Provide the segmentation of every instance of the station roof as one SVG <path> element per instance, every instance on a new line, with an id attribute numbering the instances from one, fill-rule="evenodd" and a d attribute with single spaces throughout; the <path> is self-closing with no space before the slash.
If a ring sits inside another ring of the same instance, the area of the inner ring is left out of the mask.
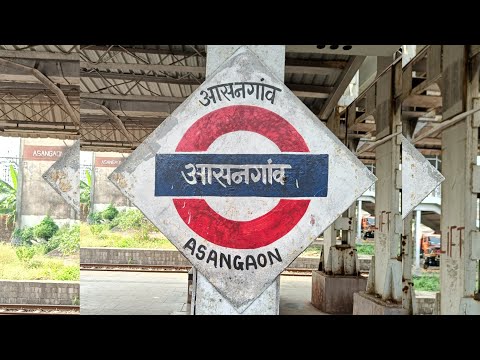
<path id="1" fill-rule="evenodd" d="M 74 45 L 58 45 L 54 46 L 42 45 L 0 45 L 0 135 L 5 136 L 40 137 L 52 137 L 64 139 L 77 139 L 79 131 L 80 102 L 79 56 Z"/>
<path id="2" fill-rule="evenodd" d="M 206 64 L 206 45 L 88 45 L 80 47 L 81 108 L 82 120 L 82 148 L 93 150 L 114 149 L 122 151 L 129 151 L 140 143 L 205 80 Z M 363 61 L 364 57 L 344 54 L 326 54 L 295 49 L 289 51 L 287 46 L 285 74 L 285 83 L 319 118 L 325 120 L 333 109 Z M 120 121 L 126 127 L 122 131 Z M 108 111 L 98 105 L 106 107 Z"/>
<path id="3" fill-rule="evenodd" d="M 30 137 L 47 136 L 71 139 L 80 137 L 82 150 L 131 152 L 205 80 L 207 47 L 203 45 L 86 45 L 82 46 L 64 45 L 0 45 L 0 135 Z M 331 46 L 287 45 L 285 60 L 285 83 L 321 121 L 327 120 L 367 55 L 390 55 L 401 46 L 355 46 L 336 50 Z M 38 71 L 52 83 L 47 85 L 44 79 L 39 78 Z M 52 91 L 52 84 L 62 91 Z M 24 67 L 12 66 L 11 61 Z M 77 122 L 80 113 L 82 122 Z"/>

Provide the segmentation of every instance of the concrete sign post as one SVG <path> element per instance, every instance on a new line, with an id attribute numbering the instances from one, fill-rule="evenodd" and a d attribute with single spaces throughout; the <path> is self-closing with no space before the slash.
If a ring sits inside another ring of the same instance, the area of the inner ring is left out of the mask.
<path id="1" fill-rule="evenodd" d="M 224 314 L 233 315 L 244 314 L 253 315 L 257 314 L 270 315 L 278 315 L 280 306 L 280 275 L 275 279 L 270 286 L 251 303 L 239 308 L 234 308 L 199 271 L 198 273 L 193 267 L 193 280 L 191 288 L 191 300 L 190 315 Z M 285 45 L 246 45 L 269 69 L 277 78 L 283 79 L 285 74 Z M 217 69 L 221 64 L 231 57 L 234 52 L 241 46 L 238 45 L 207 45 L 206 70 L 206 78 L 208 79 Z"/>
<path id="2" fill-rule="evenodd" d="M 373 184 L 375 177 L 258 58 L 251 50 L 242 46 L 225 62 L 108 177 L 172 242 L 189 260 L 193 265 L 232 306 L 241 312 L 269 287 L 278 276 L 314 239 L 349 207 L 351 203 Z"/>
<path id="3" fill-rule="evenodd" d="M 78 213 L 80 209 L 79 173 L 80 151 L 79 140 L 72 145 L 65 150 L 64 150 L 61 156 L 43 175 L 43 177 L 56 192 Z"/>

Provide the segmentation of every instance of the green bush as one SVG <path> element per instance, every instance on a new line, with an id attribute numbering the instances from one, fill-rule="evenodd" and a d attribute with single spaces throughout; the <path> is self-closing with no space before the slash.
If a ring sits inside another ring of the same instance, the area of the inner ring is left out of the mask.
<path id="1" fill-rule="evenodd" d="M 120 212 L 118 216 L 112 221 L 112 227 L 117 226 L 123 231 L 131 229 L 138 229 L 145 228 L 149 230 L 154 232 L 154 227 L 144 215 L 137 209 L 128 209 L 128 210 Z M 153 228 L 153 230 L 148 229 Z"/>
<path id="2" fill-rule="evenodd" d="M 72 226 L 63 226 L 49 241 L 44 244 L 36 246 L 42 246 L 46 249 L 44 253 L 47 253 L 57 248 L 61 251 L 63 255 L 69 255 L 74 253 L 78 251 L 80 246 L 80 234 L 79 225 Z"/>
<path id="3" fill-rule="evenodd" d="M 78 265 L 64 265 L 63 262 L 57 260 L 55 261 L 50 261 L 47 267 L 43 266 L 41 274 L 39 274 L 39 278 L 46 279 L 66 281 L 78 281 L 80 276 L 80 270 Z"/>
<path id="4" fill-rule="evenodd" d="M 433 275 L 413 276 L 413 278 L 414 286 L 416 290 L 427 291 L 440 291 L 440 280 L 438 275 L 435 275 L 431 274 Z"/>
<path id="5" fill-rule="evenodd" d="M 65 266 L 56 273 L 55 280 L 68 281 L 77 281 L 80 277 L 80 270 L 79 266 Z"/>
<path id="6" fill-rule="evenodd" d="M 53 220 L 50 216 L 46 216 L 40 223 L 34 227 L 33 233 L 35 237 L 35 238 L 48 240 L 57 232 L 59 228 L 58 226 Z"/>
<path id="7" fill-rule="evenodd" d="M 356 246 L 357 252 L 358 254 L 367 255 L 374 255 L 374 245 L 368 244 L 357 244 Z"/>
<path id="8" fill-rule="evenodd" d="M 93 235 L 98 235 L 108 228 L 106 225 L 102 224 L 92 224 L 94 225 L 90 225 L 89 229 Z"/>
<path id="9" fill-rule="evenodd" d="M 59 249 L 63 255 L 70 255 L 79 251 L 80 247 L 80 229 L 79 225 L 74 225 L 66 230 L 66 231 L 59 235 L 60 241 Z"/>
<path id="10" fill-rule="evenodd" d="M 108 207 L 101 212 L 102 219 L 111 221 L 112 220 L 118 215 L 119 211 L 111 204 L 109 204 Z"/>
<path id="11" fill-rule="evenodd" d="M 108 223 L 115 219 L 119 212 L 112 204 L 109 204 L 107 208 L 106 207 L 103 211 L 97 212 L 93 212 L 89 214 L 88 219 L 91 224 L 99 224 L 103 223 L 108 222 Z"/>
<path id="12" fill-rule="evenodd" d="M 45 254 L 46 254 L 55 249 L 59 247 L 61 240 L 62 239 L 57 236 L 58 232 L 57 232 L 49 241 L 41 245 L 43 245 L 45 249 Z"/>
<path id="13" fill-rule="evenodd" d="M 23 262 L 27 262 L 31 260 L 35 254 L 36 252 L 35 248 L 32 246 L 20 246 L 16 248 L 16 254 L 19 260 Z"/>
<path id="14" fill-rule="evenodd" d="M 101 212 L 93 212 L 88 215 L 88 219 L 91 224 L 100 224 L 102 219 L 102 215 Z"/>
<path id="15" fill-rule="evenodd" d="M 26 227 L 22 229 L 16 229 L 13 234 L 14 237 L 21 240 L 20 241 L 21 245 L 30 245 L 32 244 L 32 240 L 34 240 L 34 227 Z"/>

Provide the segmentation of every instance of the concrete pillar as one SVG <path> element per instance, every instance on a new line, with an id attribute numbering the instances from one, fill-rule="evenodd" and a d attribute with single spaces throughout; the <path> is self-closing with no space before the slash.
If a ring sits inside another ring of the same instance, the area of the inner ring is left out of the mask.
<path id="1" fill-rule="evenodd" d="M 421 210 L 418 210 L 414 213 L 416 213 L 415 218 L 415 267 L 416 271 L 418 271 L 420 267 L 420 256 L 421 240 L 421 236 L 422 236 L 420 228 L 421 228 Z"/>
<path id="2" fill-rule="evenodd" d="M 396 186 L 397 173 L 399 169 L 400 153 L 400 147 L 397 143 L 397 137 L 379 146 L 376 150 L 376 175 L 378 179 L 376 183 L 375 197 L 376 205 L 376 225 L 378 229 L 375 232 L 375 259 L 374 263 L 375 269 L 374 288 L 376 294 L 380 295 L 383 300 L 390 300 L 401 301 L 401 263 L 398 259 L 402 229 L 401 215 L 399 211 L 399 192 Z"/>
<path id="3" fill-rule="evenodd" d="M 356 229 L 357 238 L 356 236 L 357 242 L 361 242 L 362 238 L 362 227 L 361 229 L 362 221 L 362 200 L 358 200 L 357 203 L 357 222 L 356 226 L 357 230 Z"/>
<path id="4" fill-rule="evenodd" d="M 413 251 L 414 248 L 413 243 L 413 237 L 412 226 L 413 214 L 412 212 L 403 220 L 403 232 L 401 240 L 402 267 L 402 307 L 409 315 L 413 314 L 414 289 L 413 284 L 412 273 Z"/>
<path id="5" fill-rule="evenodd" d="M 323 235 L 324 239 L 323 252 L 323 263 L 325 267 L 325 265 L 329 256 L 330 251 L 331 247 L 336 245 L 336 241 L 337 231 L 335 228 L 334 224 L 333 224 L 327 228 L 324 232 Z"/>
<path id="6" fill-rule="evenodd" d="M 211 284 L 201 273 L 194 271 L 194 278 L 191 313 L 204 315 L 215 314 L 236 315 L 242 313 L 233 307 Z M 256 314 L 271 315 L 279 313 L 279 304 L 280 298 L 279 293 L 280 275 L 247 309 L 242 309 L 244 314 Z M 285 45 L 260 46 L 252 45 L 249 47 L 270 69 L 279 79 L 284 79 L 285 59 Z M 207 50 L 206 76 L 209 76 L 238 49 L 239 45 L 226 46 L 224 45 L 208 45 Z"/>
<path id="7" fill-rule="evenodd" d="M 20 169 L 23 169 L 23 160 L 22 151 L 23 145 L 21 139 L 19 142 L 19 158 L 17 178 L 17 185 L 16 208 L 16 218 L 15 229 L 21 229 L 23 226 L 21 216 L 22 203 L 22 199 L 23 193 L 22 194 L 23 180 L 23 171 Z"/>
<path id="8" fill-rule="evenodd" d="M 477 196 L 480 191 L 479 168 L 476 164 L 478 143 L 478 128 L 480 124 L 479 112 L 467 117 L 442 132 L 442 170 L 445 180 L 442 186 L 442 207 L 441 218 L 442 252 L 440 264 L 441 293 L 440 306 L 441 314 L 480 314 L 480 301 L 474 299 L 476 288 L 476 279 L 478 266 L 480 237 L 476 226 L 477 212 Z M 480 54 L 470 55 L 468 46 L 452 46 L 443 46 L 442 72 L 443 90 L 443 121 L 447 120 L 466 111 L 479 107 Z"/>
<path id="9" fill-rule="evenodd" d="M 392 309 L 396 308 L 392 313 L 405 314 L 409 313 L 402 305 L 402 277 L 404 273 L 402 263 L 409 250 L 402 244 L 403 224 L 400 206 L 401 176 L 400 168 L 401 154 L 401 138 L 394 136 L 375 148 L 376 175 L 378 179 L 375 185 L 375 207 L 376 221 L 375 242 L 375 253 L 370 270 L 366 293 L 361 292 L 355 295 L 354 299 L 353 314 L 391 313 Z M 401 62 L 387 69 L 378 79 L 376 85 L 376 110 L 375 114 L 377 141 L 390 135 L 402 132 L 401 103 L 398 99 L 401 86 Z M 378 67 L 378 71 L 387 62 L 385 58 Z"/>
<path id="10" fill-rule="evenodd" d="M 348 238 L 347 240 L 349 245 L 353 247 L 355 246 L 356 242 L 357 219 L 356 212 L 357 204 L 356 200 L 350 207 L 348 210 L 348 216 L 351 222 L 350 224 L 350 228 L 348 231 Z"/>

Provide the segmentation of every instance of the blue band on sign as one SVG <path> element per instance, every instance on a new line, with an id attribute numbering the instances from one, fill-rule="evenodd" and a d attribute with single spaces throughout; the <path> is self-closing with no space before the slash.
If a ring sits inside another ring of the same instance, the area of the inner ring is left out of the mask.
<path id="1" fill-rule="evenodd" d="M 157 154 L 155 165 L 155 196 L 198 197 L 202 196 L 259 197 L 280 197 L 284 198 L 327 197 L 328 187 L 328 154 L 218 154 L 178 153 L 176 154 Z"/>

